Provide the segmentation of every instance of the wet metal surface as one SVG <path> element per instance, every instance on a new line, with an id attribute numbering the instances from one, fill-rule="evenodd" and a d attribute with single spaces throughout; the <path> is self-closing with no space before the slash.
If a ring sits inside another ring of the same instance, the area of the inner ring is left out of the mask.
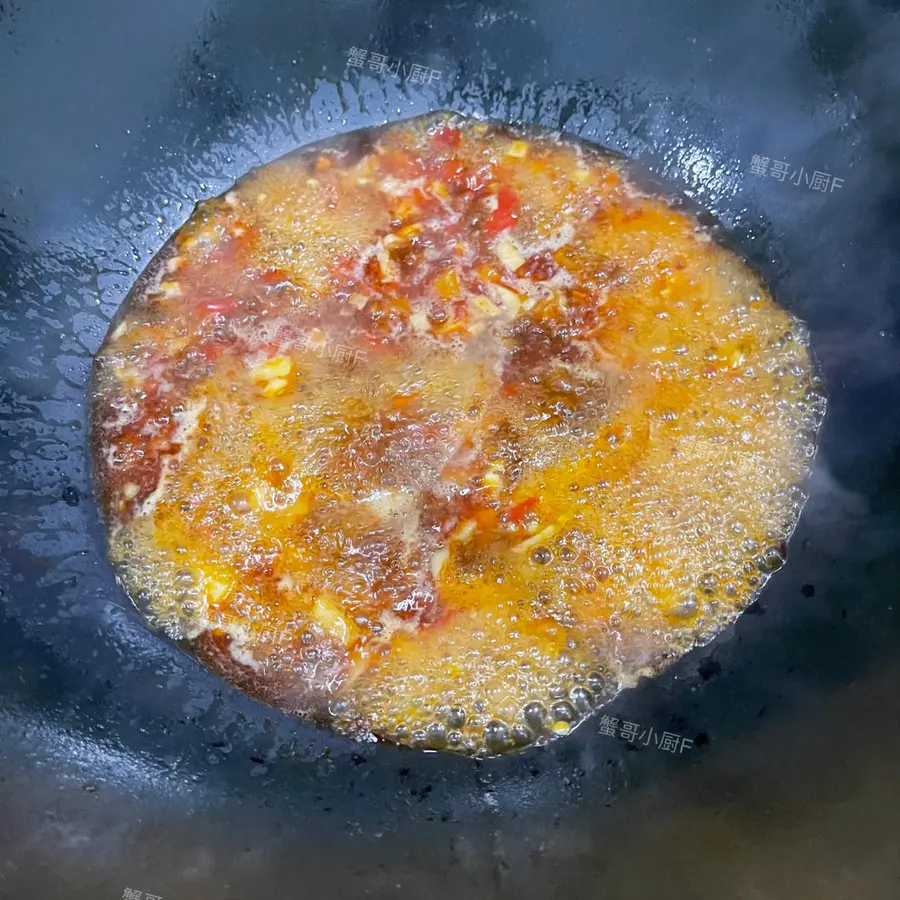
<path id="1" fill-rule="evenodd" d="M 355 898 L 409 895 L 493 897 L 630 896 L 781 898 L 896 898 L 900 884 L 898 755 L 900 430 L 898 119 L 900 20 L 889 4 L 672 4 L 367 2 L 126 4 L 39 2 L 0 5 L 0 470 L 0 898 L 120 898 L 126 888 L 170 900 L 278 896 Z M 599 716 L 552 746 L 484 763 L 351 743 L 288 719 L 230 689 L 144 627 L 109 574 L 86 469 L 85 393 L 90 360 L 128 286 L 197 200 L 218 193 L 246 168 L 329 134 L 441 107 L 563 129 L 629 154 L 709 207 L 767 277 L 781 302 L 808 322 L 831 395 L 811 496 L 785 566 L 736 627 L 659 678 L 618 696 L 608 715 L 692 739 L 695 746 L 677 755 L 602 734 Z M 827 193 L 749 171 L 755 155 L 844 179 Z M 425 86 L 402 76 L 414 63 L 441 73 Z M 373 52 L 402 63 L 396 75 L 371 68 Z M 368 51 L 363 69 L 347 66 L 352 47 Z"/>

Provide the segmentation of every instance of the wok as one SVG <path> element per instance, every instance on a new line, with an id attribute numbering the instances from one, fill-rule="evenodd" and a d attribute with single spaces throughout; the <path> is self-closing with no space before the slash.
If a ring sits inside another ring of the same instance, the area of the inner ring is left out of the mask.
<path id="1" fill-rule="evenodd" d="M 110 0 L 0 2 L 0 415 L 0 898 L 198 900 L 231 898 L 498 897 L 845 898 L 864 891 L 868 900 L 900 896 L 900 597 L 900 349 L 897 345 L 900 215 L 900 13 L 888 0 L 803 0 L 671 3 L 375 0 L 115 3 Z M 228 687 L 145 627 L 111 576 L 87 470 L 86 391 L 92 355 L 135 277 L 199 199 L 217 194 L 246 169 L 315 139 L 437 108 L 560 129 L 625 153 L 711 211 L 789 309 L 808 322 L 830 399 L 806 506 L 785 567 L 735 626 L 658 677 L 620 694 L 602 714 L 638 725 L 648 743 L 612 735 L 600 715 L 551 745 L 483 762 L 349 741 L 288 718 Z M 666 733 L 685 738 L 672 753 L 651 738 Z"/>

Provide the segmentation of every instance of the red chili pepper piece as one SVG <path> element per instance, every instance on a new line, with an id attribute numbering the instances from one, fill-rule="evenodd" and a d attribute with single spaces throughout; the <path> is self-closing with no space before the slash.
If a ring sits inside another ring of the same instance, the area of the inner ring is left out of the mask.
<path id="1" fill-rule="evenodd" d="M 441 147 L 445 147 L 455 149 L 459 144 L 461 137 L 461 133 L 459 130 L 444 126 L 434 134 L 432 140 L 435 145 Z"/>
<path id="2" fill-rule="evenodd" d="M 502 186 L 497 194 L 498 205 L 485 222 L 482 229 L 489 234 L 496 234 L 514 225 L 518 218 L 519 212 L 519 198 L 512 189 L 506 186 Z"/>
<path id="3" fill-rule="evenodd" d="M 552 277 L 558 271 L 559 267 L 550 252 L 546 252 L 531 257 L 517 269 L 515 274 L 521 278 L 529 278 L 533 280 L 540 281 L 546 280 Z"/>
<path id="4" fill-rule="evenodd" d="M 202 318 L 211 315 L 219 314 L 228 315 L 234 312 L 237 300 L 231 296 L 227 298 L 219 298 L 203 301 L 197 304 L 195 308 L 198 315 Z"/>
<path id="5" fill-rule="evenodd" d="M 513 506 L 504 514 L 503 518 L 507 521 L 516 524 L 520 523 L 528 513 L 538 505 L 538 498 L 534 496 L 526 498 Z"/>
<path id="6" fill-rule="evenodd" d="M 287 273 L 280 269 L 274 268 L 270 268 L 263 272 L 258 277 L 259 281 L 265 284 L 278 284 L 288 279 Z"/>

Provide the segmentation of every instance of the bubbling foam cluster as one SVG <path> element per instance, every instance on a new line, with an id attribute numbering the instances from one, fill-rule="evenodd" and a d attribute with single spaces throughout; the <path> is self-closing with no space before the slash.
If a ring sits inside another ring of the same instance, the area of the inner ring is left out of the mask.
<path id="1" fill-rule="evenodd" d="M 197 211 L 126 307 L 99 354 L 94 407 L 95 460 L 113 559 L 126 588 L 153 625 L 186 644 L 223 677 L 284 710 L 353 735 L 370 735 L 424 749 L 489 755 L 564 735 L 620 691 L 714 637 L 748 605 L 785 560 L 826 401 L 811 361 L 808 330 L 777 306 L 757 277 L 684 213 L 636 188 L 622 162 L 566 141 L 440 116 L 377 131 L 351 153 L 339 144 L 264 166 Z"/>

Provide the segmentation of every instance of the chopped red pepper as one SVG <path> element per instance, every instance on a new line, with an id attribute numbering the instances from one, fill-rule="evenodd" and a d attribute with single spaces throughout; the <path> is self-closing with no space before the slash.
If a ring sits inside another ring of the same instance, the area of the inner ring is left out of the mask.
<path id="1" fill-rule="evenodd" d="M 443 161 L 437 169 L 437 176 L 445 181 L 449 181 L 463 174 L 466 169 L 465 163 L 455 156 Z"/>
<path id="2" fill-rule="evenodd" d="M 366 261 L 363 268 L 368 283 L 378 288 L 383 281 L 382 271 L 377 257 L 371 256 Z"/>
<path id="3" fill-rule="evenodd" d="M 503 517 L 505 521 L 515 524 L 519 524 L 529 512 L 537 506 L 538 502 L 538 498 L 534 496 L 530 496 L 521 501 L 506 511 Z"/>
<path id="4" fill-rule="evenodd" d="M 258 277 L 260 282 L 267 284 L 278 284 L 289 279 L 288 278 L 287 273 L 280 269 L 276 268 L 269 268 L 260 274 Z"/>
<path id="5" fill-rule="evenodd" d="M 519 215 L 519 198 L 512 189 L 506 186 L 502 186 L 497 194 L 498 205 L 485 222 L 482 229 L 489 234 L 496 234 L 514 225 Z"/>
<path id="6" fill-rule="evenodd" d="M 459 158 L 454 156 L 443 161 L 436 169 L 436 178 L 445 184 L 450 193 L 458 196 L 468 190 L 469 171 L 466 166 Z"/>
<path id="7" fill-rule="evenodd" d="M 516 270 L 516 276 L 520 278 L 528 278 L 539 281 L 547 280 L 552 277 L 560 268 L 549 251 L 531 257 Z"/>
<path id="8" fill-rule="evenodd" d="M 459 130 L 444 126 L 433 135 L 432 141 L 437 146 L 455 149 L 459 144 L 461 137 L 461 133 Z"/>

